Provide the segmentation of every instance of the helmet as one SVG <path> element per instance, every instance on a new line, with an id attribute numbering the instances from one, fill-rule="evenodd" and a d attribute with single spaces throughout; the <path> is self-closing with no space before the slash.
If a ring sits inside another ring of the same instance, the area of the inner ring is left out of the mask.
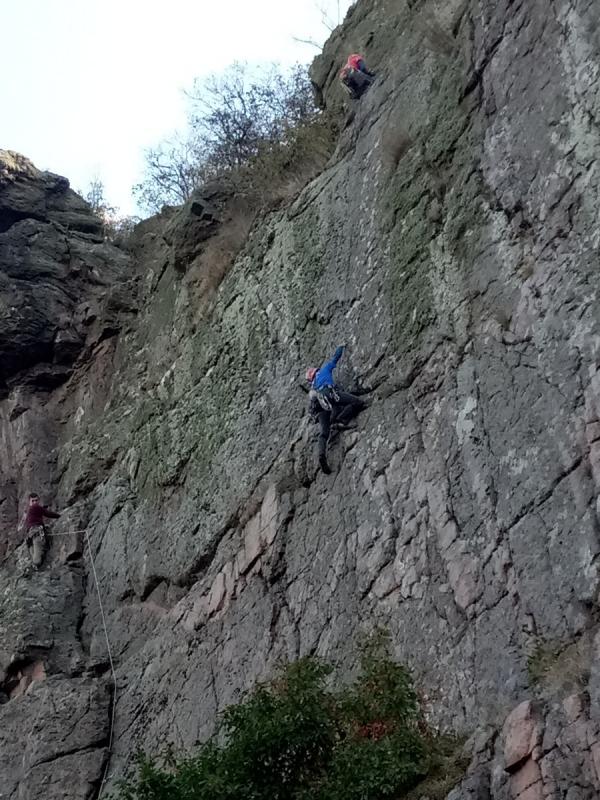
<path id="1" fill-rule="evenodd" d="M 317 369 L 313 367 L 307 369 L 306 374 L 306 380 L 311 383 L 313 382 L 317 373 Z"/>

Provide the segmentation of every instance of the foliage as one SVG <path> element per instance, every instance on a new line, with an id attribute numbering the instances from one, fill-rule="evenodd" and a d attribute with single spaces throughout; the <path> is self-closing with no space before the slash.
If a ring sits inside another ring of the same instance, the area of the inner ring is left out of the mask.
<path id="1" fill-rule="evenodd" d="M 94 213 L 101 219 L 104 229 L 104 234 L 107 238 L 114 239 L 118 236 L 128 236 L 139 219 L 121 215 L 116 207 L 109 204 L 105 196 L 105 189 L 103 181 L 96 175 L 90 182 L 88 189 L 84 196 Z"/>
<path id="2" fill-rule="evenodd" d="M 146 170 L 144 180 L 133 188 L 133 193 L 139 205 L 155 212 L 165 205 L 181 205 L 189 198 L 195 187 L 201 184 L 204 179 L 203 163 L 200 154 L 200 146 L 193 137 L 185 138 L 178 134 L 145 151 Z"/>
<path id="3" fill-rule="evenodd" d="M 157 762 L 141 755 L 135 776 L 120 786 L 117 800 L 246 800 L 380 800 L 400 797 L 419 783 L 430 771 L 439 767 L 437 740 L 425 727 L 409 671 L 391 660 L 382 639 L 368 642 L 362 656 L 360 672 L 354 683 L 338 690 L 330 689 L 332 666 L 314 658 L 305 658 L 289 665 L 271 683 L 260 685 L 240 704 L 227 709 L 214 736 L 189 758 L 176 759 L 169 753 Z"/>
<path id="4" fill-rule="evenodd" d="M 274 66 L 256 72 L 239 63 L 235 63 L 221 75 L 212 75 L 205 79 L 196 79 L 188 97 L 191 103 L 190 124 L 195 136 L 202 145 L 204 158 L 208 166 L 217 173 L 243 166 L 268 142 L 276 142 L 286 137 L 287 131 L 307 119 L 314 111 L 311 85 L 306 70 L 298 65 L 286 73 Z"/>
<path id="5" fill-rule="evenodd" d="M 323 169 L 334 148 L 337 132 L 335 124 L 326 114 L 317 114 L 310 120 L 289 129 L 284 137 L 278 140 L 264 142 L 258 147 L 255 155 L 243 166 L 229 173 L 228 180 L 231 191 L 246 198 L 248 202 L 255 206 L 264 207 L 295 195 L 303 186 Z"/>
<path id="6" fill-rule="evenodd" d="M 464 740 L 456 737 L 446 735 L 437 737 L 431 756 L 429 773 L 425 779 L 405 795 L 405 800 L 422 800 L 425 796 L 429 800 L 444 800 L 463 778 L 469 766 L 471 759 L 464 749 Z"/>
<path id="7" fill-rule="evenodd" d="M 242 193 L 256 202 L 262 202 L 265 185 L 275 177 L 279 189 L 286 180 L 285 169 L 291 164 L 296 177 L 302 171 L 304 181 L 313 174 L 305 165 L 322 168 L 324 145 L 328 156 L 331 150 L 332 136 L 322 134 L 329 129 L 324 123 L 325 118 L 315 107 L 312 89 L 306 68 L 298 65 L 285 72 L 275 65 L 260 69 L 251 69 L 248 65 L 236 63 L 223 73 L 196 80 L 188 94 L 188 131 L 163 142 L 146 152 L 146 167 L 144 179 L 133 190 L 138 203 L 151 211 L 158 211 L 164 204 L 181 204 L 206 182 L 218 178 L 231 183 L 233 191 Z M 304 169 L 298 170 L 300 157 L 304 160 Z"/>
<path id="8" fill-rule="evenodd" d="M 93 212 L 101 217 L 112 216 L 116 213 L 116 209 L 108 204 L 105 195 L 105 189 L 103 181 L 96 175 L 90 182 L 88 189 L 85 195 L 85 199 L 89 204 Z"/>
<path id="9" fill-rule="evenodd" d="M 533 644 L 533 648 L 527 659 L 527 668 L 530 686 L 542 692 L 546 689 L 553 687 L 565 693 L 574 693 L 582 691 L 589 681 L 589 663 L 585 648 L 581 640 L 567 642 L 556 640 L 547 640 L 540 637 Z"/>
<path id="10" fill-rule="evenodd" d="M 556 662 L 560 653 L 560 646 L 555 642 L 548 642 L 540 639 L 536 641 L 534 649 L 528 657 L 527 662 L 527 668 L 530 681 L 532 685 L 541 683 L 545 676 Z"/>

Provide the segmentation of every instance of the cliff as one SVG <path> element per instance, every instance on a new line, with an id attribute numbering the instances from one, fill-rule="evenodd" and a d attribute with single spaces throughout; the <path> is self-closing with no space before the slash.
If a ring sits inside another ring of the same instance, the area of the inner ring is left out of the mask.
<path id="1" fill-rule="evenodd" d="M 600 319 L 597 290 L 600 10 L 589 0 L 479 2 L 475 0 L 360 0 L 312 68 L 324 106 L 338 110 L 343 100 L 335 76 L 346 53 L 363 50 L 378 77 L 369 92 L 345 114 L 337 150 L 326 169 L 288 205 L 260 217 L 221 282 L 215 281 L 211 246 L 226 213 L 216 197 L 203 197 L 141 224 L 125 247 L 105 242 L 98 221 L 64 181 L 7 152 L 0 156 L 0 547 L 6 556 L 0 570 L 0 797 L 95 799 L 106 771 L 109 785 L 126 770 L 136 749 L 188 748 L 212 731 L 216 714 L 285 658 L 319 652 L 352 669 L 356 634 L 383 624 L 426 697 L 431 723 L 465 737 L 472 765 L 451 799 L 594 799 L 600 790 L 600 639 L 598 635 L 600 436 Z M 373 401 L 354 431 L 343 432 L 331 442 L 331 477 L 318 472 L 301 383 L 306 365 L 317 364 L 341 342 L 349 346 L 338 376 L 349 390 L 370 391 Z M 15 528 L 31 489 L 63 509 L 44 568 L 32 574 Z M 99 598 L 117 674 L 113 687 Z"/>

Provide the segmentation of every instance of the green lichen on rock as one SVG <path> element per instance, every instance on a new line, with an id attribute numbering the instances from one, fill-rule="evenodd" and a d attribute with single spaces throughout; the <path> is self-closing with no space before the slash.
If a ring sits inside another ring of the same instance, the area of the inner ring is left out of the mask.
<path id="1" fill-rule="evenodd" d="M 481 181 L 477 166 L 480 142 L 470 115 L 473 103 L 461 99 L 464 81 L 464 58 L 458 53 L 452 62 L 440 64 L 433 84 L 440 84 L 432 97 L 428 125 L 401 161 L 382 199 L 382 227 L 390 242 L 389 295 L 392 313 L 395 344 L 399 352 L 410 351 L 418 345 L 421 335 L 436 319 L 433 297 L 431 243 L 439 236 L 443 247 L 464 263 L 467 251 L 474 252 L 474 244 L 471 239 L 465 249 L 463 241 L 465 234 L 476 232 L 483 221 L 481 210 Z"/>
<path id="2" fill-rule="evenodd" d="M 310 315 L 310 311 L 314 305 L 314 299 L 319 281 L 325 270 L 324 255 L 318 210 L 311 206 L 293 219 L 291 234 L 291 251 L 287 263 L 284 267 L 286 274 L 286 290 L 292 319 L 302 328 L 305 324 Z"/>

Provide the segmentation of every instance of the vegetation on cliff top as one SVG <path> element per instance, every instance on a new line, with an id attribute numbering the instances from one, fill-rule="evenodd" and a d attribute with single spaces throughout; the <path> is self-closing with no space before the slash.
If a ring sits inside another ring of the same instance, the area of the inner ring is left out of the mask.
<path id="1" fill-rule="evenodd" d="M 162 205 L 177 205 L 186 201 L 195 190 L 216 179 L 228 185 L 231 192 L 246 197 L 253 205 L 273 202 L 296 192 L 323 167 L 333 148 L 336 139 L 335 128 L 330 119 L 316 107 L 307 68 L 299 65 L 287 70 L 275 65 L 259 68 L 236 63 L 222 73 L 196 80 L 191 91 L 187 93 L 188 109 L 188 129 L 146 151 L 145 177 L 133 190 L 139 204 L 150 211 L 158 211 Z"/>

